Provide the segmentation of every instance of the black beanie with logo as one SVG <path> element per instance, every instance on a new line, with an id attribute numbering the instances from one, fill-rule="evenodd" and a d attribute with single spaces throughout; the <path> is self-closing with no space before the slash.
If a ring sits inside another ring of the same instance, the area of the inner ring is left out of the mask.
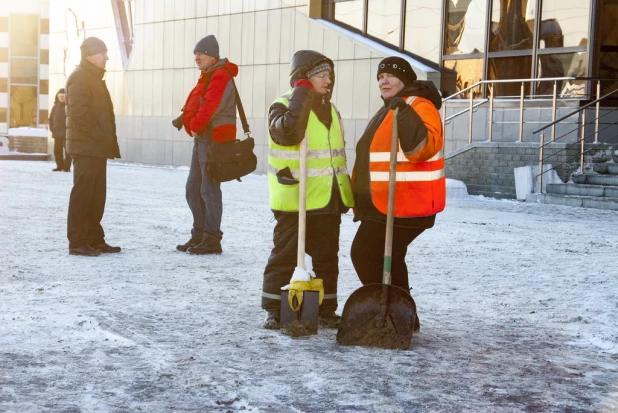
<path id="1" fill-rule="evenodd" d="M 409 85 L 417 79 L 416 75 L 408 61 L 400 57 L 387 57 L 380 62 L 378 66 L 377 77 L 382 73 L 387 73 L 391 74 L 395 76 L 404 83 L 405 86 Z"/>

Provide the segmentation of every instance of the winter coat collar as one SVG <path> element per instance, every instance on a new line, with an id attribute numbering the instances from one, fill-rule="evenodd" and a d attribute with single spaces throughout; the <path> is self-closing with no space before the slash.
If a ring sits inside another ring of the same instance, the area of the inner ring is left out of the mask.
<path id="1" fill-rule="evenodd" d="M 395 96 L 398 97 L 406 97 L 415 96 L 424 98 L 432 102 L 436 108 L 436 109 L 440 109 L 442 105 L 442 101 L 441 96 L 434 84 L 430 81 L 422 80 L 416 80 L 406 87 Z M 385 106 L 388 106 L 388 101 L 382 98 Z"/>
<path id="2" fill-rule="evenodd" d="M 210 76 L 217 70 L 221 69 L 225 69 L 229 72 L 232 77 L 236 77 L 238 74 L 238 66 L 230 61 L 226 58 L 223 58 L 216 61 L 214 65 L 202 72 L 200 76 L 200 80 L 205 79 Z"/>
<path id="3" fill-rule="evenodd" d="M 106 70 L 98 67 L 96 66 L 85 58 L 81 58 L 80 66 L 88 71 L 98 78 L 103 79 L 104 73 L 105 75 Z"/>

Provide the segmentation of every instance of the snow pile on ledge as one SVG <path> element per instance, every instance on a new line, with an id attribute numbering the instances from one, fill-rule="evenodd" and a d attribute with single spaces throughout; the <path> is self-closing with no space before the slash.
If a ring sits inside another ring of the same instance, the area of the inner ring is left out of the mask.
<path id="1" fill-rule="evenodd" d="M 48 137 L 48 130 L 44 128 L 18 127 L 20 128 L 9 128 L 7 135 L 9 136 L 32 137 Z"/>
<path id="2" fill-rule="evenodd" d="M 447 178 L 446 183 L 446 189 L 447 199 L 464 199 L 468 197 L 467 187 L 464 182 L 457 180 Z"/>

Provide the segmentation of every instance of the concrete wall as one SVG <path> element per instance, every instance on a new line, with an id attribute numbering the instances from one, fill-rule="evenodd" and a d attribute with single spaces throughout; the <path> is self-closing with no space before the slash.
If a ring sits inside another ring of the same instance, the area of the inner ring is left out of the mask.
<path id="1" fill-rule="evenodd" d="M 532 165 L 538 165 L 539 159 L 538 143 L 475 142 L 446 156 L 446 174 L 448 178 L 464 181 L 470 195 L 482 195 L 490 197 L 516 199 L 514 168 Z M 559 177 L 565 182 L 569 180 L 572 173 L 580 168 L 580 145 L 571 145 L 563 143 L 551 143 L 544 148 L 544 163 L 555 165 Z M 585 163 L 589 164 L 598 152 L 607 152 L 610 146 L 586 144 L 585 150 L 590 150 L 585 156 Z"/>

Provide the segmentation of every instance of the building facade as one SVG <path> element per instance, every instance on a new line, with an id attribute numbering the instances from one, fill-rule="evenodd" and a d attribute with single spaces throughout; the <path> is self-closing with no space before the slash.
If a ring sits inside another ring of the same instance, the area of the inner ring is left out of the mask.
<path id="1" fill-rule="evenodd" d="M 289 64 L 295 50 L 312 49 L 325 54 L 335 62 L 336 72 L 333 100 L 342 115 L 350 164 L 354 161 L 354 148 L 368 121 L 382 104 L 376 81 L 377 64 L 384 57 L 397 54 L 409 60 L 420 79 L 428 79 L 437 84 L 446 97 L 480 80 L 526 78 L 552 78 L 570 75 L 615 78 L 618 54 L 617 7 L 614 0 L 88 0 L 50 0 L 49 101 L 39 110 L 46 110 L 56 90 L 61 88 L 79 60 L 79 43 L 88 36 L 97 36 L 107 43 L 110 58 L 105 79 L 114 103 L 121 154 L 124 161 L 158 165 L 189 165 L 193 139 L 172 127 L 171 120 L 178 116 L 186 98 L 198 78 L 192 52 L 197 40 L 214 33 L 219 42 L 222 56 L 239 65 L 238 87 L 256 144 L 260 172 L 267 170 L 267 111 L 271 102 L 289 89 Z M 584 99 L 591 95 L 592 89 L 587 82 L 563 81 L 559 87 L 559 98 Z M 526 97 L 546 96 L 548 86 L 541 81 L 527 84 Z M 493 90 L 497 97 L 507 98 L 515 93 L 508 84 Z M 509 140 L 509 129 L 505 128 L 496 139 Z M 482 97 L 488 91 L 480 89 L 474 97 Z M 450 132 L 468 128 L 451 125 Z"/>
<path id="2" fill-rule="evenodd" d="M 6 134 L 9 128 L 28 127 L 40 127 L 46 125 L 48 121 L 49 99 L 49 32 L 50 28 L 49 13 L 49 4 L 48 0 L 30 1 L 0 1 L 0 134 Z"/>

